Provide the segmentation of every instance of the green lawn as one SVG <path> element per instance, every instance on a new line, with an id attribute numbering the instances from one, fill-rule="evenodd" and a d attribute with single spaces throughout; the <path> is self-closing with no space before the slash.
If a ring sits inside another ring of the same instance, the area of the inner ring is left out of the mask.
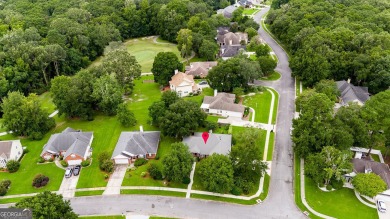
<path id="1" fill-rule="evenodd" d="M 203 62 L 208 60 L 205 58 L 201 58 L 197 56 L 194 56 L 193 58 L 189 60 L 190 64 L 192 62 Z"/>
<path id="2" fill-rule="evenodd" d="M 6 131 L 5 127 L 2 126 L 3 119 L 1 117 L 0 119 L 0 132 L 2 132 Z"/>
<path id="3" fill-rule="evenodd" d="M 182 192 L 166 191 L 154 190 L 121 190 L 121 194 L 133 194 L 150 195 L 155 195 L 166 196 L 181 197 L 185 197 L 186 195 L 186 193 Z"/>
<path id="4" fill-rule="evenodd" d="M 375 154 L 370 154 L 370 155 L 374 161 L 379 162 L 380 162 L 379 155 Z"/>
<path id="5" fill-rule="evenodd" d="M 125 216 L 117 215 L 109 215 L 105 216 L 79 216 L 80 218 L 95 219 L 123 219 L 127 218 Z"/>
<path id="6" fill-rule="evenodd" d="M 42 108 L 48 110 L 46 111 L 50 114 L 54 112 L 56 107 L 54 103 L 53 104 L 50 92 L 46 92 L 40 95 L 39 96 L 39 100 L 40 100 L 42 104 Z"/>
<path id="7" fill-rule="evenodd" d="M 217 196 L 213 196 L 198 194 L 194 194 L 192 193 L 190 197 L 193 198 L 197 199 L 201 199 L 217 201 L 233 203 L 237 204 L 246 205 L 252 205 L 257 204 L 256 200 L 259 198 L 255 198 L 250 200 L 245 200 L 229 198 L 221 197 Z"/>
<path id="8" fill-rule="evenodd" d="M 268 91 L 264 91 L 253 96 L 246 96 L 244 99 L 243 104 L 247 106 L 252 107 L 255 111 L 255 122 L 266 123 L 268 123 L 269 112 L 270 110 L 270 106 L 272 98 L 272 94 Z M 272 90 L 275 95 L 275 100 L 273 116 L 272 123 L 275 123 L 278 103 L 278 94 L 273 89 L 269 89 Z"/>
<path id="9" fill-rule="evenodd" d="M 0 199 L 0 204 L 14 203 L 18 202 L 23 199 L 28 197 L 20 197 L 18 198 L 12 198 Z"/>
<path id="10" fill-rule="evenodd" d="M 245 10 L 244 8 L 243 15 L 251 15 L 256 13 L 260 10 L 256 8 L 246 8 Z"/>
<path id="11" fill-rule="evenodd" d="M 186 97 L 183 99 L 188 100 L 190 100 L 195 102 L 199 104 L 200 107 L 203 101 L 204 96 L 213 96 L 214 94 L 214 92 L 212 88 L 204 88 L 202 91 L 202 93 L 198 95 L 190 97 Z"/>
<path id="12" fill-rule="evenodd" d="M 76 191 L 75 194 L 76 197 L 85 196 L 89 196 L 102 195 L 104 191 L 105 190 L 94 190 L 92 191 Z"/>
<path id="13" fill-rule="evenodd" d="M 280 79 L 281 75 L 281 74 L 275 71 L 274 72 L 267 76 L 266 77 L 262 77 L 261 80 L 272 81 L 274 81 Z"/>
<path id="14" fill-rule="evenodd" d="M 272 161 L 273 152 L 274 146 L 275 133 L 274 132 L 270 132 L 270 138 L 268 147 L 267 160 L 268 161 Z"/>
<path id="15" fill-rule="evenodd" d="M 317 187 L 313 180 L 307 177 L 306 177 L 305 181 L 306 199 L 309 205 L 315 210 L 319 212 L 333 217 L 340 218 L 348 218 L 371 219 L 378 218 L 377 210 L 364 205 L 357 199 L 352 189 L 344 188 L 331 192 L 324 192 Z"/>
<path id="16" fill-rule="evenodd" d="M 177 218 L 166 217 L 152 216 L 150 216 L 149 219 L 175 219 Z"/>
<path id="17" fill-rule="evenodd" d="M 269 189 L 270 180 L 270 176 L 267 174 L 264 175 L 265 179 L 264 177 L 263 191 L 265 192 L 261 193 L 260 198 L 262 200 L 263 200 L 267 197 Z"/>

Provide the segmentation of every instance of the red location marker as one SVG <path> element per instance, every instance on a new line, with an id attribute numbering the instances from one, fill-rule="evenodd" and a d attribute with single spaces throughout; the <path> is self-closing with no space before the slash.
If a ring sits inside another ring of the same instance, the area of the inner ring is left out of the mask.
<path id="1" fill-rule="evenodd" d="M 203 139 L 205 144 L 206 144 L 209 137 L 209 133 L 208 132 L 204 132 L 202 133 L 202 137 Z"/>

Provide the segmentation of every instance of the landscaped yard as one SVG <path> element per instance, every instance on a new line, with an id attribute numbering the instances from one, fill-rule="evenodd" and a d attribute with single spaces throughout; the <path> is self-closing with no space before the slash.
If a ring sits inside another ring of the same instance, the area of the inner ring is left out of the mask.
<path id="1" fill-rule="evenodd" d="M 323 214 L 338 218 L 348 218 L 371 219 L 378 218 L 377 210 L 373 208 L 368 207 L 361 203 L 356 197 L 352 189 L 344 188 L 331 192 L 324 192 L 315 185 L 314 181 L 307 177 L 306 177 L 305 181 L 306 199 L 309 205 L 315 210 Z"/>
<path id="2" fill-rule="evenodd" d="M 39 100 L 40 100 L 42 104 L 42 108 L 48 110 L 46 111 L 50 114 L 54 112 L 56 107 L 54 103 L 52 101 L 51 94 L 50 92 L 46 92 L 40 95 L 39 96 Z"/>
<path id="3" fill-rule="evenodd" d="M 259 9 L 255 8 L 246 8 L 245 10 L 244 8 L 243 15 L 251 15 L 259 11 Z"/>
<path id="4" fill-rule="evenodd" d="M 259 80 L 274 81 L 280 79 L 281 75 L 281 74 L 275 71 L 269 75 L 265 77 L 263 77 Z"/>
<path id="5" fill-rule="evenodd" d="M 255 95 L 251 96 L 246 96 L 244 99 L 243 104 L 247 106 L 252 107 L 255 111 L 255 122 L 264 123 L 268 123 L 270 107 L 271 105 L 272 95 L 269 90 L 268 92 L 267 90 L 260 93 L 256 93 Z M 276 120 L 276 116 L 278 103 L 278 96 L 277 92 L 272 89 L 268 88 L 269 89 L 273 92 L 275 96 L 275 100 L 274 107 L 272 123 L 274 124 Z"/>
<path id="6" fill-rule="evenodd" d="M 125 216 L 117 215 L 114 215 L 110 216 L 80 216 L 81 218 L 92 219 L 123 219 L 127 218 Z"/>
<path id="7" fill-rule="evenodd" d="M 91 191 L 76 191 L 75 194 L 76 197 L 85 196 L 89 196 L 102 195 L 104 191 L 105 190 L 93 190 Z"/>
<path id="8" fill-rule="evenodd" d="M 190 100 L 198 103 L 200 108 L 203 101 L 204 96 L 213 96 L 214 94 L 214 92 L 212 88 L 204 88 L 201 93 L 201 94 L 194 96 L 190 97 L 186 97 L 183 99 L 188 100 Z"/>

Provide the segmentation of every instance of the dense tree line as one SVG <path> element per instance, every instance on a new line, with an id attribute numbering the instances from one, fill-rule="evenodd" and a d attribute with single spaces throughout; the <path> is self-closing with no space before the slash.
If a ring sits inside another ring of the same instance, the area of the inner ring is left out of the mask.
<path id="1" fill-rule="evenodd" d="M 307 86 L 312 86 L 317 82 L 323 79 L 345 80 L 350 77 L 355 85 L 368 86 L 371 93 L 377 93 L 386 89 L 390 86 L 390 26 L 389 20 L 390 4 L 387 0 L 358 0 L 354 1 L 346 0 L 320 0 L 316 1 L 308 0 L 279 0 L 273 2 L 273 7 L 279 9 L 271 10 L 266 20 L 275 36 L 283 42 L 291 53 L 291 67 L 295 76 L 299 76 Z"/>

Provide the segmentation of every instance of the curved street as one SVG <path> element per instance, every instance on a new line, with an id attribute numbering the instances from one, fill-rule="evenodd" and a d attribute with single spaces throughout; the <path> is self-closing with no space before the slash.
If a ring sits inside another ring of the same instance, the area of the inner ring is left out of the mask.
<path id="1" fill-rule="evenodd" d="M 154 215 L 185 218 L 295 218 L 306 218 L 303 214 L 296 206 L 294 202 L 293 187 L 293 161 L 292 144 L 289 133 L 294 112 L 295 84 L 294 80 L 291 76 L 291 70 L 289 67 L 288 56 L 280 46 L 268 35 L 266 31 L 260 28 L 259 32 L 261 36 L 273 50 L 277 56 L 279 61 L 276 69 L 282 76 L 280 80 L 273 82 L 266 82 L 256 81 L 256 83 L 274 88 L 280 95 L 276 128 L 276 135 L 272 166 L 272 174 L 268 196 L 263 203 L 253 206 L 245 206 L 220 202 L 190 199 L 155 196 L 129 195 L 99 196 L 71 198 L 70 201 L 75 212 L 81 215 L 117 215 L 130 213 L 148 215 Z M 263 15 L 268 12 L 269 8 L 264 8 L 253 17 L 259 24 Z"/>

